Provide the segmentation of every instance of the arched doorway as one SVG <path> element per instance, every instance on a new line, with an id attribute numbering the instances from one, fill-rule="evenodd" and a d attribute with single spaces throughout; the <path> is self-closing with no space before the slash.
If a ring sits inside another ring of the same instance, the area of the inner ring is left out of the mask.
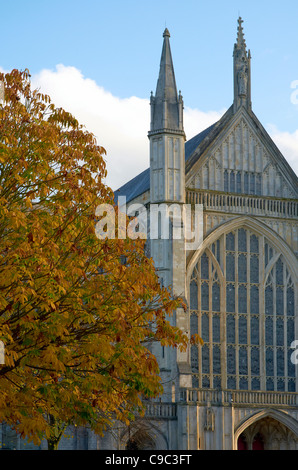
<path id="1" fill-rule="evenodd" d="M 287 426 L 275 419 L 269 416 L 267 416 L 253 423 L 245 429 L 239 436 L 237 442 L 237 450 L 298 450 L 298 438 Z"/>
<path id="2" fill-rule="evenodd" d="M 142 450 L 168 450 L 169 448 L 168 442 L 166 436 L 162 430 L 162 424 L 158 421 L 154 423 L 150 421 L 140 419 L 133 423 L 124 430 L 120 437 L 120 445 L 121 450 L 137 451 Z"/>
<path id="3" fill-rule="evenodd" d="M 155 448 L 155 443 L 151 436 L 145 431 L 143 430 L 139 430 L 133 434 L 128 440 L 125 447 L 125 450 L 133 451 L 144 450 L 154 450 Z"/>

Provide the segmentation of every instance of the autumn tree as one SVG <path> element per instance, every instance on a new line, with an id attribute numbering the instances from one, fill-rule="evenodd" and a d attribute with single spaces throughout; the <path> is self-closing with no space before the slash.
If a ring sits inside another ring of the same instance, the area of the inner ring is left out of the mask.
<path id="1" fill-rule="evenodd" d="M 0 338 L 5 346 L 5 363 L 0 368 L 0 420 L 8 423 L 22 435 L 38 443 L 44 438 L 48 440 L 50 448 L 56 448 L 66 425 L 88 425 L 99 434 L 114 418 L 129 423 L 134 412 L 141 410 L 143 397 L 156 397 L 162 390 L 157 362 L 150 350 L 150 343 L 156 340 L 167 346 L 185 348 L 187 339 L 180 330 L 170 325 L 168 318 L 181 301 L 172 298 L 170 291 L 160 286 L 152 261 L 144 255 L 144 240 L 118 239 L 99 240 L 95 234 L 96 208 L 103 203 L 113 204 L 113 193 L 106 183 L 105 150 L 97 144 L 93 135 L 85 130 L 70 113 L 54 106 L 49 97 L 31 89 L 29 73 L 15 70 L 7 74 L 0 74 L 5 90 L 5 100 L 0 106 Z"/>

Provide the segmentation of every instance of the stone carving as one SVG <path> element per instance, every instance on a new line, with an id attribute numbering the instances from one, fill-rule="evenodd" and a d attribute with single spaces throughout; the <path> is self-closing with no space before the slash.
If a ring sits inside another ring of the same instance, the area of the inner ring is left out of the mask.
<path id="1" fill-rule="evenodd" d="M 247 92 L 248 75 L 247 71 L 247 67 L 243 64 L 238 73 L 238 90 L 239 96 L 246 96 Z"/>
<path id="2" fill-rule="evenodd" d="M 214 432 L 215 417 L 214 412 L 211 406 L 207 406 L 209 407 L 206 410 L 206 415 L 205 430 Z"/>
<path id="3" fill-rule="evenodd" d="M 207 401 L 206 416 L 205 427 L 204 425 L 205 430 L 213 432 L 215 427 L 215 416 L 214 411 L 211 406 L 210 395 L 211 394 L 207 393 Z"/>

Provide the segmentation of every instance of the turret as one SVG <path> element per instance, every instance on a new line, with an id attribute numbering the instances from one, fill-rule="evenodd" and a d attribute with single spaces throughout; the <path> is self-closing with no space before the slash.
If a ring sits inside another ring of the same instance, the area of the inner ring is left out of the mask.
<path id="1" fill-rule="evenodd" d="M 185 133 L 183 127 L 183 99 L 180 92 L 178 96 L 170 45 L 170 34 L 167 28 L 163 34 L 164 39 L 160 64 L 160 67 L 155 96 L 151 94 L 150 104 L 151 106 L 151 123 L 148 135 L 150 142 L 150 175 L 151 203 L 160 202 L 184 202 L 185 159 L 184 154 Z"/>
<path id="2" fill-rule="evenodd" d="M 150 142 L 150 237 L 151 256 L 161 283 L 165 286 L 170 287 L 174 295 L 185 297 L 185 270 L 186 262 L 183 213 L 185 200 L 185 135 L 183 127 L 183 100 L 181 94 L 177 92 L 174 70 L 170 46 L 170 35 L 167 28 L 163 33 L 164 38 L 159 73 L 155 96 L 151 93 L 151 125 L 148 135 Z M 162 374 L 162 380 L 165 384 L 163 400 L 168 401 L 172 396 L 174 384 L 178 386 L 177 366 L 182 362 L 184 371 L 188 366 L 187 362 L 188 352 L 178 352 L 156 345 L 154 351 L 159 363 Z M 176 313 L 169 319 L 172 323 L 185 331 L 189 331 L 188 318 L 182 308 L 177 308 Z M 187 379 L 183 378 L 183 383 L 191 386 L 188 373 Z M 177 232 L 182 234 L 180 238 L 174 236 Z M 169 233 L 169 237 L 163 234 Z"/>

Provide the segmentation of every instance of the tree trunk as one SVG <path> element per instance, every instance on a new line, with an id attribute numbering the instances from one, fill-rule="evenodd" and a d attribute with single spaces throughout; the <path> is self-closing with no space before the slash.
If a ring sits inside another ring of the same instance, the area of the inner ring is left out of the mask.
<path id="1" fill-rule="evenodd" d="M 66 427 L 66 424 L 58 419 L 54 418 L 54 416 L 50 415 L 48 415 L 48 417 L 49 423 L 51 427 L 51 431 L 50 436 L 47 440 L 48 446 L 48 450 L 58 450 L 58 446 L 64 431 Z"/>
<path id="2" fill-rule="evenodd" d="M 46 442 L 48 442 L 48 450 L 58 450 L 58 447 L 60 439 L 50 439 Z"/>

